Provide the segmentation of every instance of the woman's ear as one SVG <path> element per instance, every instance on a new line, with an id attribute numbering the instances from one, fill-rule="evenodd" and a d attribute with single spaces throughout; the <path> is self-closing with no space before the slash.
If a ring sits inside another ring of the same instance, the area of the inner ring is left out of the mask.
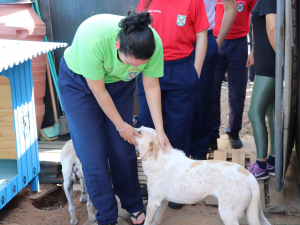
<path id="1" fill-rule="evenodd" d="M 120 47 L 120 42 L 121 41 L 117 40 L 115 46 L 118 51 Z"/>

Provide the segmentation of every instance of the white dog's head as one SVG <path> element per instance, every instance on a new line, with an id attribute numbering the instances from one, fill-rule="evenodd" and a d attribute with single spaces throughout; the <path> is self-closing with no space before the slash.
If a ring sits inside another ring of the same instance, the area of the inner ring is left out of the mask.
<path id="1" fill-rule="evenodd" d="M 153 155 L 156 161 L 157 155 L 157 154 L 160 148 L 158 140 L 156 136 L 156 132 L 154 129 L 141 126 L 143 127 L 135 129 L 140 133 L 142 137 L 140 138 L 136 136 L 135 135 L 135 139 L 138 144 L 138 150 L 140 154 L 142 160 Z"/>

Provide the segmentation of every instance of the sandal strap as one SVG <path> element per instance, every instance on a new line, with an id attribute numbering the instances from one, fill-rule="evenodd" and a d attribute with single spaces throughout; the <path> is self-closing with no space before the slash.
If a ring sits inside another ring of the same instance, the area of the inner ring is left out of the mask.
<path id="1" fill-rule="evenodd" d="M 146 212 L 145 208 L 143 209 L 140 211 L 139 211 L 137 215 L 135 215 L 131 213 L 130 212 L 131 217 L 135 218 L 137 220 L 140 215 L 144 213 L 146 217 Z"/>

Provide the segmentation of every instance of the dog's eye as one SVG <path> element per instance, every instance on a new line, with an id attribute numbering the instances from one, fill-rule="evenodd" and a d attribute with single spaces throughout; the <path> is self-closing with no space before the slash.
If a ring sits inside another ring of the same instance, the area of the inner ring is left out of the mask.
<path id="1" fill-rule="evenodd" d="M 141 131 L 138 131 L 139 134 L 141 134 Z"/>

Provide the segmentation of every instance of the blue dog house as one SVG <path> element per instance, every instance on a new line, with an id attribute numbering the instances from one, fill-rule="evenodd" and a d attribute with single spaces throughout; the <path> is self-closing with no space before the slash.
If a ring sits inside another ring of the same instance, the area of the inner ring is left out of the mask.
<path id="1" fill-rule="evenodd" d="M 47 52 L 59 47 L 64 47 L 67 45 L 63 43 L 31 42 L 29 41 L 16 41 L 0 39 L 0 210 L 21 190 L 30 182 L 31 186 L 31 191 L 37 191 L 39 188 L 39 178 L 40 166 L 38 152 L 38 148 L 36 123 L 32 74 L 31 65 L 31 58 Z"/>

